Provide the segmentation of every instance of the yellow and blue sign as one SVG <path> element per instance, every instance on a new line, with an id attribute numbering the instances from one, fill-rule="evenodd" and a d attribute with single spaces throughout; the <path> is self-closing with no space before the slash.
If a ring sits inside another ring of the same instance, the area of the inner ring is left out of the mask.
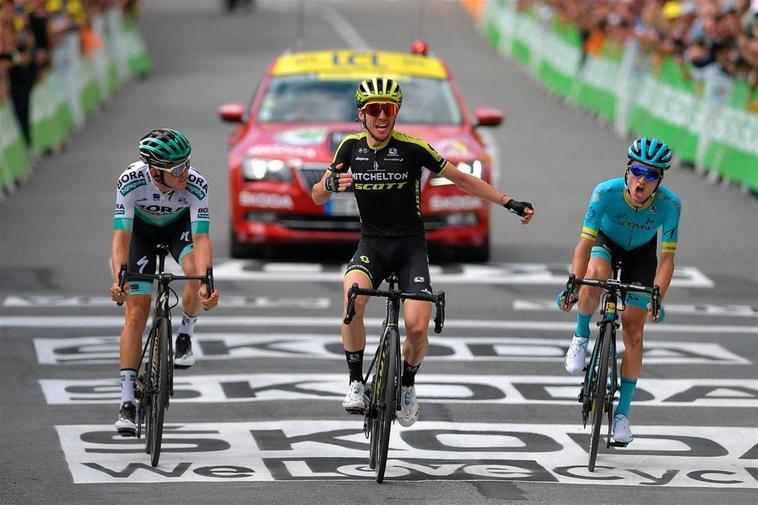
<path id="1" fill-rule="evenodd" d="M 408 53 L 379 51 L 352 50 L 301 52 L 280 56 L 276 62 L 271 73 L 276 76 L 307 74 L 315 74 L 321 79 L 349 79 L 358 80 L 371 76 L 380 75 L 403 81 L 403 77 L 421 77 L 437 79 L 448 79 L 448 73 L 445 66 L 438 58 Z"/>

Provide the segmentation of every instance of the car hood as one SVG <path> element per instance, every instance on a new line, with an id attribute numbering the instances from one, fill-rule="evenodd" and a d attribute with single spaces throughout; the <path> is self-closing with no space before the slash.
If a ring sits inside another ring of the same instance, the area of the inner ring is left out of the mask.
<path id="1" fill-rule="evenodd" d="M 345 136 L 362 131 L 359 125 L 352 123 L 335 124 L 326 126 L 304 125 L 259 124 L 249 131 L 241 149 L 244 156 L 307 163 L 328 163 L 332 161 L 335 151 Z M 399 125 L 395 128 L 402 132 L 425 140 L 444 157 L 453 161 L 471 160 L 481 158 L 483 149 L 466 127 L 415 125 Z"/>

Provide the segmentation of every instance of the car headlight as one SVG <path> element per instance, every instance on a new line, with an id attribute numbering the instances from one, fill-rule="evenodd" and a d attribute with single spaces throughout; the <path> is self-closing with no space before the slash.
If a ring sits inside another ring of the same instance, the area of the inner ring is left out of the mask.
<path id="1" fill-rule="evenodd" d="M 281 160 L 276 159 L 244 158 L 241 165 L 243 178 L 247 181 L 259 181 L 263 180 L 276 181 L 291 181 L 292 177 L 290 168 Z"/>
<path id="2" fill-rule="evenodd" d="M 481 161 L 475 160 L 469 163 L 465 162 L 459 162 L 457 165 L 458 170 L 481 179 L 483 170 Z M 433 186 L 439 186 L 452 184 L 452 182 L 443 176 L 436 176 L 431 179 L 430 184 Z"/>

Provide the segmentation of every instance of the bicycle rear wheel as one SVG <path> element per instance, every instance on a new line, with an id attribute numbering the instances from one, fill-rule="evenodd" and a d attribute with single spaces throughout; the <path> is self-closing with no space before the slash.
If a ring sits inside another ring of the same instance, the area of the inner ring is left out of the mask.
<path id="1" fill-rule="evenodd" d="M 147 412 L 147 442 L 151 458 L 151 463 L 153 467 L 157 466 L 160 457 L 165 409 L 168 402 L 168 361 L 169 357 L 168 342 L 170 338 L 170 327 L 167 319 L 163 318 L 157 321 L 155 325 L 153 339 L 150 352 L 150 364 L 148 377 L 150 401 Z"/>
<path id="2" fill-rule="evenodd" d="M 379 395 L 377 424 L 375 424 L 377 441 L 376 452 L 377 457 L 376 474 L 376 482 L 382 484 L 386 468 L 391 428 L 395 416 L 398 375 L 397 363 L 399 339 L 395 328 L 391 328 L 386 335 L 386 342 L 380 365 L 380 379 L 382 386 Z"/>
<path id="3" fill-rule="evenodd" d="M 594 386 L 592 389 L 593 394 L 592 405 L 593 419 L 590 446 L 589 463 L 588 468 L 590 472 L 594 471 L 597 456 L 602 420 L 605 410 L 605 406 L 607 398 L 607 378 L 609 363 L 610 344 L 613 337 L 613 331 L 612 324 L 605 324 L 601 330 L 600 339 L 600 350 L 595 377 Z"/>

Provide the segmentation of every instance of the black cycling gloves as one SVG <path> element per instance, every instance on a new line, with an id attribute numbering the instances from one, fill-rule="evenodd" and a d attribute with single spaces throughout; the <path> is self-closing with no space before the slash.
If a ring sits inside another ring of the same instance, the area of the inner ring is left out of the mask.
<path id="1" fill-rule="evenodd" d="M 337 192 L 339 187 L 339 181 L 340 175 L 338 172 L 334 172 L 324 180 L 324 187 L 326 191 L 330 192 Z"/>
<path id="2" fill-rule="evenodd" d="M 530 202 L 526 202 L 516 201 L 515 199 L 511 199 L 506 203 L 502 205 L 511 212 L 516 214 L 521 217 L 525 216 L 526 212 L 525 211 L 527 208 L 533 210 L 533 206 Z"/>

